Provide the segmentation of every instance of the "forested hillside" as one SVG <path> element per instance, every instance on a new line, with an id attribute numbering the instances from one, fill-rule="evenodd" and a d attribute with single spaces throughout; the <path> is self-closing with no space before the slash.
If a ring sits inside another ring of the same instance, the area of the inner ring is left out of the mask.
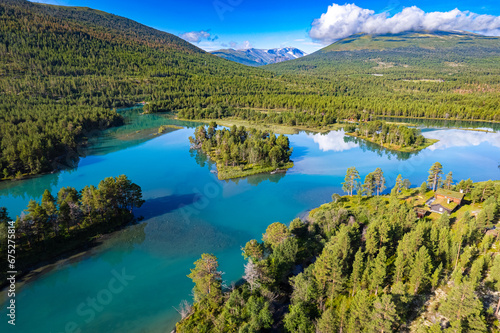
<path id="1" fill-rule="evenodd" d="M 101 130 L 121 123 L 121 117 L 110 108 L 128 106 L 146 99 L 152 111 L 169 111 L 181 108 L 223 103 L 238 105 L 250 105 L 264 91 L 276 96 L 289 91 L 294 94 L 311 93 L 314 89 L 298 85 L 296 80 L 276 79 L 272 73 L 245 67 L 211 55 L 173 35 L 153 29 L 127 19 L 91 9 L 43 5 L 20 0 L 9 0 L 0 2 L 0 130 L 2 155 L 0 159 L 0 169 L 5 177 L 19 176 L 53 170 L 59 164 L 70 164 L 64 158 L 77 156 L 77 147 L 92 130 Z"/>
<path id="2" fill-rule="evenodd" d="M 500 38 L 483 36 L 471 33 L 438 31 L 434 32 L 407 32 L 377 36 L 361 34 L 348 37 L 303 58 L 263 67 L 279 74 L 297 74 L 329 81 L 335 87 L 344 101 L 344 104 L 371 114 L 414 117 L 500 120 L 499 105 L 500 79 Z"/>

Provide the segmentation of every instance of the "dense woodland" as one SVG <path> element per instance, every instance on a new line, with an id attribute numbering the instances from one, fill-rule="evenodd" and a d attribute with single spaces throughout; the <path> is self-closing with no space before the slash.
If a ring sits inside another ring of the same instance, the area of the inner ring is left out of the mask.
<path id="1" fill-rule="evenodd" d="M 500 202 L 500 184 L 491 182 L 474 184 L 468 180 L 452 186 L 452 190 L 467 189 L 466 200 L 471 200 L 471 193 L 488 193 L 475 199 L 483 206 L 481 212 L 475 216 L 468 211 L 461 215 L 447 214 L 417 218 L 412 201 L 404 200 L 407 195 L 430 194 L 428 189 L 441 174 L 434 165 L 421 189 L 393 191 L 391 195 L 333 196 L 333 201 L 311 211 L 306 221 L 295 219 L 288 226 L 277 222 L 270 225 L 261 240 L 250 240 L 243 249 L 243 255 L 247 261 L 242 283 L 232 287 L 223 286 L 216 256 L 205 254 L 197 261 L 189 276 L 194 282 L 194 306 L 184 301 L 178 309 L 184 319 L 176 325 L 177 332 L 254 332 L 276 330 L 301 333 L 414 331 L 419 332 L 496 332 L 500 329 L 499 318 L 500 298 L 500 232 L 486 232 L 490 223 L 498 221 Z"/>
<path id="2" fill-rule="evenodd" d="M 1 147 L 0 170 L 4 179 L 49 171 L 69 165 L 82 154 L 78 147 L 86 142 L 86 138 L 110 126 L 120 125 L 123 121 L 119 114 L 111 109 L 146 101 L 145 112 L 184 110 L 186 118 L 195 119 L 202 110 L 236 110 L 242 118 L 257 119 L 263 115 L 242 108 L 260 108 L 286 111 L 265 116 L 270 122 L 322 126 L 344 119 L 369 120 L 375 115 L 495 120 L 500 120 L 498 111 L 498 42 L 492 38 L 488 44 L 478 43 L 475 52 L 451 48 L 439 51 L 447 56 L 435 57 L 429 49 L 390 53 L 336 52 L 334 58 L 299 59 L 273 66 L 257 69 L 233 63 L 209 54 L 170 34 L 158 31 L 127 19 L 91 9 L 43 5 L 20 0 L 4 0 L 0 5 L 0 128 Z M 370 73 L 379 71 L 377 61 L 366 60 L 401 56 L 400 62 L 409 62 L 407 68 L 401 65 L 379 69 L 388 76 L 374 77 Z M 417 81 L 442 75 L 443 63 L 460 57 L 468 59 L 464 66 L 447 67 L 450 73 L 443 82 Z"/>
<path id="3" fill-rule="evenodd" d="M 86 245 L 90 239 L 102 233 L 108 232 L 131 221 L 133 217 L 133 207 L 139 207 L 143 204 L 141 187 L 131 181 L 124 175 L 116 177 L 106 178 L 99 183 L 98 187 L 88 186 L 79 191 L 72 187 L 62 187 L 55 197 L 49 190 L 45 190 L 40 202 L 30 200 L 27 209 L 15 219 L 17 267 L 21 270 L 30 264 L 34 264 L 79 246 Z M 7 251 L 7 224 L 10 220 L 6 208 L 0 208 L 0 263 L 5 267 Z M 33 260 L 35 256 L 37 260 Z"/>
<path id="4" fill-rule="evenodd" d="M 290 167 L 290 158 L 292 151 L 290 147 L 289 139 L 284 135 L 277 136 L 272 133 L 263 132 L 256 129 L 247 130 L 243 127 L 234 126 L 229 129 L 223 128 L 218 130 L 216 123 L 211 122 L 208 127 L 204 126 L 199 126 L 195 131 L 194 137 L 189 138 L 192 149 L 200 149 L 217 162 L 218 173 L 223 173 L 225 168 L 229 166 L 235 167 L 239 167 L 242 171 L 247 168 L 262 170 L 266 167 L 278 168 L 283 167 Z"/>

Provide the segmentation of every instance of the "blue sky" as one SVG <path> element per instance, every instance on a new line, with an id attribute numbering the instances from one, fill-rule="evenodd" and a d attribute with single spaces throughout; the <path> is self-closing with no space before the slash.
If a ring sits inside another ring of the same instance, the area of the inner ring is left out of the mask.
<path id="1" fill-rule="evenodd" d="M 429 24 L 430 16 L 425 18 L 422 13 L 437 12 L 448 12 L 456 8 L 461 11 L 457 14 L 462 16 L 461 24 L 451 23 L 461 30 L 487 31 L 487 34 L 496 35 L 500 28 L 500 4 L 493 0 L 471 1 L 444 1 L 428 0 L 408 1 L 404 0 L 370 1 L 363 0 L 347 2 L 356 6 L 345 7 L 346 2 L 338 2 L 318 0 L 201 0 L 195 1 L 149 0 L 137 1 L 115 0 L 44 0 L 39 2 L 63 5 L 91 7 L 135 20 L 146 25 L 181 36 L 207 51 L 223 48 L 245 48 L 249 47 L 266 48 L 293 46 L 310 53 L 352 32 L 359 32 L 374 25 L 392 27 L 397 23 L 383 18 L 400 14 L 407 7 L 415 6 L 419 8 L 410 12 L 411 17 L 417 16 L 421 19 L 414 24 Z M 479 15 L 488 15 L 489 27 L 478 27 L 475 20 L 466 11 Z M 450 19 L 441 18 L 438 24 L 449 26 Z M 357 14 L 357 20 L 347 22 L 346 17 Z M 312 23 L 328 12 L 322 22 Z M 408 22 L 407 15 L 401 17 L 399 21 Z M 464 15 L 469 15 L 466 23 L 463 23 Z M 339 6 L 328 8 L 335 3 Z M 380 18 L 385 23 L 379 24 Z"/>

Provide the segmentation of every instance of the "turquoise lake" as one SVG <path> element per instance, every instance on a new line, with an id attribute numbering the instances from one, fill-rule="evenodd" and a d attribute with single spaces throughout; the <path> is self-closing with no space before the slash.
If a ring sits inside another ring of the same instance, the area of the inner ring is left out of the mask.
<path id="1" fill-rule="evenodd" d="M 146 203 L 134 213 L 145 218 L 141 222 L 106 237 L 101 244 L 74 258 L 47 267 L 36 276 L 18 285 L 16 300 L 17 311 L 15 332 L 71 332 L 75 327 L 83 332 L 170 332 L 180 317 L 174 309 L 184 299 L 191 300 L 192 283 L 186 276 L 202 253 L 214 253 L 217 257 L 227 285 L 240 279 L 244 263 L 240 248 L 251 238 L 260 239 L 270 223 L 278 221 L 285 223 L 330 200 L 333 193 L 342 193 L 341 186 L 347 167 L 356 166 L 362 178 L 377 167 L 382 167 L 390 188 L 400 173 L 417 187 L 427 178 L 428 170 L 436 160 L 443 164 L 445 174 L 452 170 L 455 180 L 470 178 L 476 181 L 500 179 L 500 134 L 433 127 L 422 129 L 426 137 L 440 139 L 438 143 L 416 154 L 395 153 L 346 136 L 340 131 L 325 134 L 301 133 L 289 136 L 293 150 L 294 167 L 285 174 L 266 174 L 233 181 L 220 181 L 209 171 L 215 167 L 203 156 L 189 149 L 188 137 L 192 135 L 196 124 L 174 120 L 164 115 L 139 116 L 136 109 L 122 111 L 129 121 L 124 127 L 107 130 L 104 136 L 95 137 L 91 148 L 87 150 L 76 168 L 27 180 L 0 183 L 0 206 L 6 206 L 11 217 L 19 215 L 30 199 L 39 199 L 46 187 L 55 194 L 60 187 L 71 186 L 81 189 L 84 185 L 95 184 L 106 177 L 124 174 L 141 186 Z M 175 124 L 186 127 L 158 136 L 152 135 L 161 124 Z M 0 296 L 1 332 L 6 330 L 5 291 Z M 103 300 L 99 306 L 89 305 L 94 297 Z"/>

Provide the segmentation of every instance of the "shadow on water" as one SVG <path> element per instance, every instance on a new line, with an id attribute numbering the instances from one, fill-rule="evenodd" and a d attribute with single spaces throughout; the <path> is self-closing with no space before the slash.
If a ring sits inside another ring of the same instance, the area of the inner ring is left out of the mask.
<path id="1" fill-rule="evenodd" d="M 400 152 L 395 150 L 391 150 L 383 147 L 379 145 L 356 137 L 346 136 L 344 138 L 344 142 L 352 142 L 357 144 L 364 151 L 362 152 L 371 151 L 377 153 L 378 156 L 382 156 L 386 155 L 390 159 L 394 156 L 397 160 L 402 161 L 407 160 L 411 157 L 418 154 L 420 152 Z"/>
<path id="2" fill-rule="evenodd" d="M 184 206 L 190 205 L 197 202 L 201 198 L 199 194 L 193 193 L 188 194 L 178 195 L 165 196 L 152 199 L 148 199 L 141 207 L 135 211 L 136 216 L 141 216 L 145 218 L 145 219 L 149 219 L 169 213 L 178 209 Z"/>
<path id="3" fill-rule="evenodd" d="M 20 287 L 27 283 L 31 283 L 60 267 L 70 266 L 75 267 L 82 261 L 89 260 L 97 256 L 111 264 L 117 264 L 121 263 L 126 255 L 133 252 L 137 246 L 143 243 L 146 238 L 146 231 L 147 223 L 140 223 L 127 226 L 122 229 L 106 235 L 102 236 L 91 243 L 61 255 L 54 259 L 38 264 L 38 268 L 34 269 L 17 281 Z M 68 269 L 61 271 L 69 277 L 70 270 Z M 114 250 L 113 256 L 105 253 L 110 250 Z M 53 280 L 47 279 L 48 283 Z M 57 280 L 53 281 L 54 285 Z"/>
<path id="4" fill-rule="evenodd" d="M 293 146 L 293 150 L 291 158 L 294 162 L 297 162 L 303 160 L 308 153 L 309 152 L 309 148 L 304 146 Z"/>

